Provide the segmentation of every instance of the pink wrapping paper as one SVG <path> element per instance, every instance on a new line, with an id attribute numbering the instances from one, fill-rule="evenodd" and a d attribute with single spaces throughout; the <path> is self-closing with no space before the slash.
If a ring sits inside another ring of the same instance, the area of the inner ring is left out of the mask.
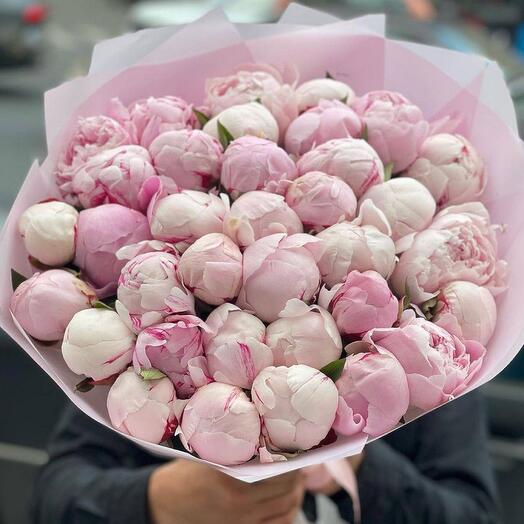
<path id="1" fill-rule="evenodd" d="M 10 268 L 28 276 L 32 271 L 17 232 L 17 219 L 29 205 L 50 197 L 59 197 L 52 181 L 52 173 L 59 149 L 71 134 L 78 117 L 107 112 L 111 97 L 118 96 L 126 103 L 151 95 L 175 94 L 197 104 L 202 101 L 205 77 L 225 75 L 236 65 L 247 62 L 270 62 L 282 68 L 291 65 L 297 66 L 302 81 L 321 76 L 327 71 L 336 78 L 349 83 L 358 94 L 377 89 L 398 90 L 420 106 L 429 120 L 437 120 L 449 114 L 452 118 L 440 123 L 465 134 L 485 158 L 490 181 L 483 199 L 494 221 L 506 225 L 506 231 L 499 236 L 499 254 L 510 263 L 509 290 L 497 299 L 499 318 L 482 370 L 470 386 L 470 390 L 493 378 L 512 360 L 524 343 L 524 325 L 520 305 L 524 282 L 520 268 L 524 266 L 524 212 L 521 204 L 524 197 L 524 150 L 518 136 L 514 109 L 500 69 L 495 63 L 481 57 L 384 38 L 384 17 L 379 15 L 344 21 L 292 4 L 277 25 L 236 25 L 228 22 L 222 11 L 214 11 L 188 27 L 147 30 L 102 42 L 95 47 L 89 75 L 66 83 L 45 94 L 46 132 L 49 155 L 42 165 L 33 164 L 8 217 L 0 239 L 0 324 L 83 412 L 111 429 L 105 403 L 108 388 L 98 387 L 88 394 L 75 393 L 74 388 L 80 379 L 66 368 L 59 347 L 39 346 L 23 333 L 9 311 L 11 291 Z M 366 442 L 366 436 L 357 435 L 302 454 L 286 462 L 260 464 L 256 461 L 233 467 L 215 466 L 226 473 L 244 481 L 252 482 L 288 471 L 360 453 Z M 180 457 L 205 462 L 187 453 L 148 443 L 126 436 L 150 452 L 167 458 Z"/>

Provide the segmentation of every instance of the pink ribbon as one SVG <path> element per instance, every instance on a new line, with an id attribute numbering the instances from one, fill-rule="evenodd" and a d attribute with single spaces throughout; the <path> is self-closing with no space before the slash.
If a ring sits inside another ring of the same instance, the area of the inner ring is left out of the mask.
<path id="1" fill-rule="evenodd" d="M 353 469 L 349 462 L 345 459 L 337 459 L 339 460 L 330 461 L 323 464 L 311 466 L 303 469 L 305 476 L 306 489 L 313 492 L 319 491 L 326 486 L 333 480 L 350 495 L 353 505 L 354 518 L 355 524 L 360 524 L 361 520 L 361 511 L 357 480 Z"/>

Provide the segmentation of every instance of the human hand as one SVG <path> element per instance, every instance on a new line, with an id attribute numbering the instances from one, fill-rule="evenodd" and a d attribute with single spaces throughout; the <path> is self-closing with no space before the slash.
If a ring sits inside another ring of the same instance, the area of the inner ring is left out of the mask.
<path id="1" fill-rule="evenodd" d="M 162 466 L 155 470 L 150 477 L 148 492 L 149 505 L 151 517 L 154 524 L 228 524 L 232 522 L 240 524 L 293 524 L 301 507 L 304 493 L 303 478 L 299 471 L 292 472 L 252 484 L 247 484 L 200 463 L 180 459 Z"/>

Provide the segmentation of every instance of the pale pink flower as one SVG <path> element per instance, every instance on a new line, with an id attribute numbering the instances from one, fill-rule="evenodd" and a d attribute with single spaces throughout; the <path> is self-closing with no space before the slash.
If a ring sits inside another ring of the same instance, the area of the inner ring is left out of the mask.
<path id="1" fill-rule="evenodd" d="M 318 369 L 339 358 L 342 350 L 342 341 L 335 322 L 330 313 L 325 309 L 317 305 L 310 306 L 297 299 L 292 299 L 287 304 L 284 310 L 280 313 L 279 318 L 269 325 L 266 332 L 266 342 L 273 352 L 274 364 L 278 366 L 290 366 L 296 364 L 304 364 L 313 368 Z"/>
<path id="2" fill-rule="evenodd" d="M 232 465 L 241 464 L 251 459 L 258 450 L 260 434 L 260 421 L 258 413 L 254 405 L 240 388 L 226 384 L 216 383 L 211 383 L 197 390 L 184 409 L 181 422 L 176 434 L 179 436 L 186 449 L 197 454 L 200 458 L 222 465 Z"/>
<path id="3" fill-rule="evenodd" d="M 360 335 L 373 328 L 387 328 L 392 326 L 397 319 L 399 307 L 398 300 L 391 292 L 385 279 L 378 272 L 370 270 L 362 272 L 353 269 L 347 276 L 344 282 L 336 285 L 329 291 L 324 287 L 320 293 L 319 303 L 331 312 L 341 334 L 346 335 Z"/>
<path id="4" fill-rule="evenodd" d="M 392 164 L 392 172 L 397 173 L 407 168 L 416 158 L 422 144 L 429 132 L 429 125 L 419 107 L 400 94 L 395 92 L 382 90 L 367 93 L 353 102 L 352 107 L 363 120 L 367 129 L 367 141 L 376 151 L 384 164 Z"/>
<path id="5" fill-rule="evenodd" d="M 318 78 L 302 83 L 296 90 L 296 94 L 298 102 L 299 111 L 302 112 L 319 104 L 321 100 L 337 100 L 349 105 L 355 100 L 355 94 L 351 88 L 345 83 L 329 78 Z"/>
<path id="6" fill-rule="evenodd" d="M 349 137 L 359 138 L 363 131 L 363 125 L 360 118 L 348 105 L 337 100 L 321 100 L 319 104 L 304 112 L 289 125 L 285 138 L 285 148 L 287 152 L 298 157 L 309 151 L 313 148 L 330 140 Z"/>
<path id="7" fill-rule="evenodd" d="M 175 412 L 176 394 L 174 386 L 167 377 L 153 380 L 144 380 L 130 368 L 118 377 L 110 389 L 107 398 L 107 409 L 112 426 L 123 433 L 148 442 L 158 444 L 172 437 L 178 425 L 178 421 Z"/>
<path id="8" fill-rule="evenodd" d="M 222 157 L 222 147 L 217 140 L 200 130 L 181 129 L 164 133 L 155 138 L 149 147 L 153 164 L 158 174 L 172 179 L 180 189 L 207 190 L 217 182 L 220 176 Z"/>
<path id="9" fill-rule="evenodd" d="M 241 247 L 247 247 L 257 240 L 269 235 L 279 233 L 291 234 L 303 232 L 301 220 L 293 210 L 287 205 L 283 196 L 263 191 L 252 191 L 244 194 L 237 199 L 226 214 L 224 220 L 224 233 L 232 239 Z"/>
<path id="10" fill-rule="evenodd" d="M 242 255 L 237 245 L 228 237 L 220 233 L 210 233 L 195 241 L 183 254 L 180 260 L 179 271 L 184 285 L 199 299 L 209 304 L 218 305 L 232 300 L 238 295 L 242 279 Z"/>
<path id="11" fill-rule="evenodd" d="M 352 138 L 332 139 L 316 147 L 302 156 L 297 163 L 299 177 L 311 171 L 320 171 L 330 175 L 339 177 L 349 185 L 354 192 L 356 197 L 360 198 L 365 191 L 376 184 L 380 184 L 384 179 L 384 167 L 378 155 L 365 140 Z"/>
<path id="12" fill-rule="evenodd" d="M 34 338 L 44 341 L 54 341 L 62 339 L 65 330 L 72 317 L 79 311 L 91 307 L 97 298 L 93 289 L 69 271 L 57 269 L 35 274 L 30 278 L 19 285 L 11 297 L 10 310 L 24 330 Z"/>
<path id="13" fill-rule="evenodd" d="M 265 343 L 266 330 L 264 324 L 256 317 L 231 304 L 223 304 L 209 314 L 206 321 L 209 331 L 204 334 L 204 347 L 209 372 L 215 381 L 234 385 L 246 389 L 250 388 L 254 379 L 261 370 L 273 364 L 273 356 L 271 351 Z"/>
<path id="14" fill-rule="evenodd" d="M 296 178 L 297 172 L 295 164 L 284 149 L 280 148 L 272 141 L 253 136 L 244 136 L 235 140 L 229 145 L 224 154 L 221 175 L 221 183 L 225 190 L 234 198 L 245 192 L 256 190 L 263 190 L 283 195 L 288 186 L 290 181 Z"/>
<path id="15" fill-rule="evenodd" d="M 338 392 L 332 380 L 319 371 L 306 365 L 299 364 L 288 367 L 268 367 L 259 374 L 253 383 L 251 394 L 254 403 L 262 419 L 262 432 L 272 449 L 291 452 L 309 449 L 319 444 L 327 435 L 335 419 L 338 401 Z"/>
<path id="16" fill-rule="evenodd" d="M 478 200 L 484 190 L 487 180 L 487 176 L 484 162 L 472 144 L 463 135 L 442 133 L 427 137 L 422 144 L 417 158 L 406 172 L 406 176 L 414 178 L 425 185 L 429 190 L 437 203 L 438 207 Z"/>
<path id="17" fill-rule="evenodd" d="M 306 302 L 313 301 L 320 285 L 320 275 L 316 262 L 322 254 L 323 248 L 322 241 L 310 235 L 304 234 L 297 234 L 289 236 L 282 234 L 275 234 L 263 238 L 250 245 L 244 252 L 243 261 L 242 287 L 238 298 L 237 305 L 255 314 L 262 320 L 266 322 L 271 322 L 277 319 L 279 314 L 284 308 L 289 299 L 298 298 Z"/>
<path id="18" fill-rule="evenodd" d="M 286 193 L 286 202 L 298 216 L 307 230 L 320 231 L 336 223 L 347 220 L 352 220 L 356 215 L 357 201 L 354 193 L 350 186 L 341 179 L 318 171 L 313 171 L 301 176 L 292 182 Z"/>

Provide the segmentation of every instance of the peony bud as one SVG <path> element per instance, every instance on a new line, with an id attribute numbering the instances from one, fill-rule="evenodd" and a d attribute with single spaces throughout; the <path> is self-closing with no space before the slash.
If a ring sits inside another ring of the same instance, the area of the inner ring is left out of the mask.
<path id="1" fill-rule="evenodd" d="M 231 142 L 224 154 L 221 176 L 221 184 L 230 195 L 234 198 L 245 192 L 256 190 L 263 190 L 283 195 L 288 186 L 290 181 L 296 178 L 297 172 L 295 164 L 284 149 L 280 148 L 272 141 L 252 136 L 243 136 Z"/>
<path id="2" fill-rule="evenodd" d="M 346 335 L 360 335 L 373 328 L 390 328 L 397 319 L 399 307 L 398 300 L 391 292 L 385 279 L 378 272 L 369 270 L 362 273 L 354 269 L 347 276 L 344 283 L 335 285 L 330 291 L 324 288 L 320 291 L 319 304 L 330 310 L 341 334 Z"/>
<path id="3" fill-rule="evenodd" d="M 130 368 L 118 377 L 110 389 L 107 398 L 107 409 L 113 427 L 123 433 L 148 442 L 159 443 L 172 437 L 178 424 L 174 406 L 176 399 L 176 393 L 173 385 L 167 377 L 153 380 L 144 380 Z"/>
<path id="4" fill-rule="evenodd" d="M 299 112 L 302 112 L 312 107 L 317 106 L 323 100 L 337 100 L 347 104 L 351 104 L 355 98 L 353 90 L 345 83 L 329 78 L 318 78 L 305 82 L 296 89 L 296 94 L 298 101 Z"/>
<path id="5" fill-rule="evenodd" d="M 78 213 L 75 208 L 63 202 L 55 201 L 49 201 L 31 206 L 20 216 L 18 227 L 26 249 L 29 254 L 43 264 L 50 266 L 63 266 L 72 261 L 75 251 L 75 230 L 78 218 Z"/>
<path id="6" fill-rule="evenodd" d="M 342 374 L 337 381 L 336 385 L 339 395 L 338 407 L 333 429 L 340 435 L 352 435 L 362 431 L 372 437 L 377 437 L 395 428 L 407 411 L 409 404 L 409 390 L 406 375 L 398 360 L 389 353 L 382 354 L 373 351 L 349 355 L 346 360 Z"/>
<path id="7" fill-rule="evenodd" d="M 207 329 L 203 321 L 193 315 L 174 315 L 167 318 L 164 323 L 145 328 L 138 336 L 133 357 L 133 362 L 137 373 L 153 368 L 165 373 L 171 380 L 175 386 L 178 396 L 182 398 L 190 398 L 196 388 L 191 377 L 189 368 L 191 360 L 202 356 L 204 352 L 202 341 L 203 330 Z"/>
<path id="8" fill-rule="evenodd" d="M 242 286 L 237 303 L 241 308 L 252 312 L 265 322 L 272 322 L 276 320 L 288 301 L 293 298 L 298 298 L 306 302 L 313 300 L 318 290 L 320 282 L 320 275 L 316 263 L 323 250 L 322 242 L 313 236 L 305 234 L 299 234 L 288 236 L 284 234 L 275 234 L 263 238 L 250 245 L 244 252 Z"/>
<path id="9" fill-rule="evenodd" d="M 105 309 L 92 308 L 81 310 L 75 314 L 65 330 L 62 346 L 62 355 L 69 369 L 78 375 L 84 375 L 95 381 L 101 381 L 123 371 L 131 363 L 135 341 L 135 336 L 122 321 L 116 312 Z"/>
<path id="10" fill-rule="evenodd" d="M 253 401 L 262 419 L 262 432 L 272 448 L 289 452 L 307 450 L 319 444 L 327 435 L 335 419 L 338 401 L 338 393 L 334 382 L 321 372 L 308 366 L 300 364 L 289 367 L 268 367 L 259 374 L 253 383 L 251 393 Z"/>
<path id="11" fill-rule="evenodd" d="M 65 330 L 72 317 L 79 311 L 90 307 L 96 299 L 96 294 L 91 288 L 72 273 L 68 271 L 58 269 L 35 274 L 30 278 L 19 285 L 11 298 L 10 309 L 24 330 L 34 338 L 44 341 L 54 341 L 62 339 Z"/>
<path id="12" fill-rule="evenodd" d="M 79 215 L 76 233 L 76 250 L 74 262 L 81 269 L 87 280 L 93 284 L 100 299 L 115 294 L 121 270 L 125 264 L 125 260 L 119 260 L 116 256 L 116 252 L 123 246 L 151 238 L 150 232 L 146 217 L 137 211 L 117 204 L 106 204 L 96 207 L 81 211 Z"/>
<path id="13" fill-rule="evenodd" d="M 317 238 L 322 240 L 326 248 L 318 263 L 323 282 L 330 287 L 343 282 L 349 272 L 353 270 L 363 271 L 374 270 L 387 279 L 395 269 L 395 246 L 390 237 L 379 231 L 376 227 L 369 225 L 359 226 L 345 221 L 331 226 L 318 234 Z"/>
<path id="14" fill-rule="evenodd" d="M 286 202 L 295 212 L 308 230 L 319 231 L 340 221 L 354 219 L 356 212 L 357 202 L 353 190 L 340 178 L 316 171 L 312 171 L 294 180 L 286 193 Z"/>
<path id="15" fill-rule="evenodd" d="M 187 288 L 193 292 L 196 297 L 211 305 L 218 305 L 230 301 L 238 295 L 242 277 L 242 255 L 237 245 L 228 237 L 220 233 L 210 233 L 200 238 L 185 251 L 180 260 L 179 271 L 183 282 Z"/>
<path id="16" fill-rule="evenodd" d="M 204 334 L 204 346 L 209 371 L 214 380 L 247 389 L 251 388 L 252 382 L 261 370 L 273 364 L 273 356 L 265 341 L 266 330 L 264 324 L 256 317 L 240 309 L 232 304 L 222 304 L 209 315 L 206 322 L 210 332 Z"/>
<path id="17" fill-rule="evenodd" d="M 199 191 L 185 190 L 179 193 L 172 194 L 158 199 L 154 197 L 148 210 L 148 216 L 153 238 L 174 243 L 181 252 L 198 239 L 210 233 L 221 233 L 223 229 L 223 221 L 226 210 L 224 203 L 220 198 L 210 193 L 203 193 Z"/>
<path id="18" fill-rule="evenodd" d="M 278 125 L 275 119 L 268 109 L 258 102 L 252 102 L 227 108 L 207 122 L 202 130 L 215 138 L 219 139 L 218 124 L 219 121 L 235 139 L 247 135 L 251 135 L 277 142 L 279 137 L 279 130 Z"/>
<path id="19" fill-rule="evenodd" d="M 394 241 L 423 230 L 427 228 L 431 222 L 436 209 L 436 204 L 431 194 L 421 183 L 409 178 L 394 178 L 382 184 L 373 186 L 362 196 L 361 201 L 371 200 L 385 215 L 391 227 L 391 236 Z"/>
<path id="20" fill-rule="evenodd" d="M 318 105 L 304 112 L 289 125 L 285 138 L 285 149 L 292 155 L 301 156 L 313 148 L 330 140 L 334 139 L 352 137 L 360 137 L 363 131 L 363 125 L 359 116 L 347 105 L 337 100 L 321 100 Z"/>
<path id="21" fill-rule="evenodd" d="M 278 366 L 291 366 L 295 364 L 304 364 L 313 368 L 318 369 L 339 358 L 342 350 L 342 341 L 333 317 L 323 308 L 316 305 L 310 306 L 296 299 L 289 301 L 285 308 L 280 314 L 278 319 L 270 324 L 267 328 L 266 342 L 273 352 L 274 364 Z"/>
<path id="22" fill-rule="evenodd" d="M 184 288 L 178 274 L 178 258 L 172 254 L 158 251 L 139 255 L 128 262 L 122 269 L 118 284 L 117 299 L 115 306 L 118 313 L 131 330 L 138 334 L 144 327 L 161 322 L 167 316 L 174 313 L 189 313 L 194 314 L 194 296 Z"/>
<path id="23" fill-rule="evenodd" d="M 320 171 L 333 176 L 339 177 L 349 185 L 357 198 L 361 197 L 367 189 L 376 184 L 380 184 L 384 179 L 384 167 L 378 155 L 365 140 L 348 138 L 330 140 L 316 147 L 302 156 L 297 163 L 298 172 L 300 176 L 312 171 Z"/>
<path id="24" fill-rule="evenodd" d="M 158 174 L 172 179 L 180 189 L 208 190 L 219 179 L 222 159 L 222 147 L 217 140 L 200 130 L 194 130 L 182 129 L 161 134 L 149 145 L 149 150 L 153 159 L 153 164 Z"/>
<path id="25" fill-rule="evenodd" d="M 199 389 L 189 401 L 184 410 L 181 423 L 177 432 L 186 449 L 196 452 L 200 458 L 222 465 L 232 465 L 241 464 L 251 459 L 255 454 L 258 448 L 260 435 L 260 420 L 256 408 L 240 388 L 226 384 L 216 383 L 211 383 Z"/>
<path id="26" fill-rule="evenodd" d="M 90 158 L 76 169 L 72 177 L 69 189 L 73 199 L 79 202 L 82 207 L 87 208 L 98 206 L 107 203 L 116 203 L 128 207 L 145 211 L 148 202 L 143 199 L 141 193 L 142 186 L 147 179 L 157 174 L 151 164 L 151 158 L 147 150 L 139 146 L 120 146 L 120 147 L 104 151 L 97 155 Z M 65 186 L 61 189 L 65 191 Z"/>
<path id="27" fill-rule="evenodd" d="M 301 220 L 297 215 L 286 203 L 283 196 L 261 191 L 252 191 L 242 195 L 234 202 L 224 218 L 224 233 L 232 239 L 241 247 L 247 247 L 260 238 L 277 233 L 295 234 L 303 232 Z"/>
<path id="28" fill-rule="evenodd" d="M 467 281 L 456 281 L 448 284 L 441 289 L 437 297 L 437 303 L 434 309 L 435 314 L 431 320 L 452 334 L 462 339 L 477 341 L 484 345 L 489 341 L 495 329 L 497 318 L 497 309 L 495 301 L 488 289 Z"/>
<path id="29" fill-rule="evenodd" d="M 419 107 L 415 105 L 399 93 L 384 90 L 370 92 L 355 100 L 352 107 L 363 120 L 367 128 L 368 142 L 376 151 L 384 164 L 392 164 L 392 172 L 397 173 L 407 168 L 417 157 L 419 150 L 429 131 L 429 125 Z"/>
<path id="30" fill-rule="evenodd" d="M 484 190 L 487 179 L 484 163 L 476 150 L 470 142 L 461 135 L 443 133 L 428 137 L 422 144 L 417 158 L 407 171 L 406 176 L 416 179 L 427 187 L 436 201 L 439 208 L 448 205 L 459 204 L 470 201 L 478 200 Z"/>

